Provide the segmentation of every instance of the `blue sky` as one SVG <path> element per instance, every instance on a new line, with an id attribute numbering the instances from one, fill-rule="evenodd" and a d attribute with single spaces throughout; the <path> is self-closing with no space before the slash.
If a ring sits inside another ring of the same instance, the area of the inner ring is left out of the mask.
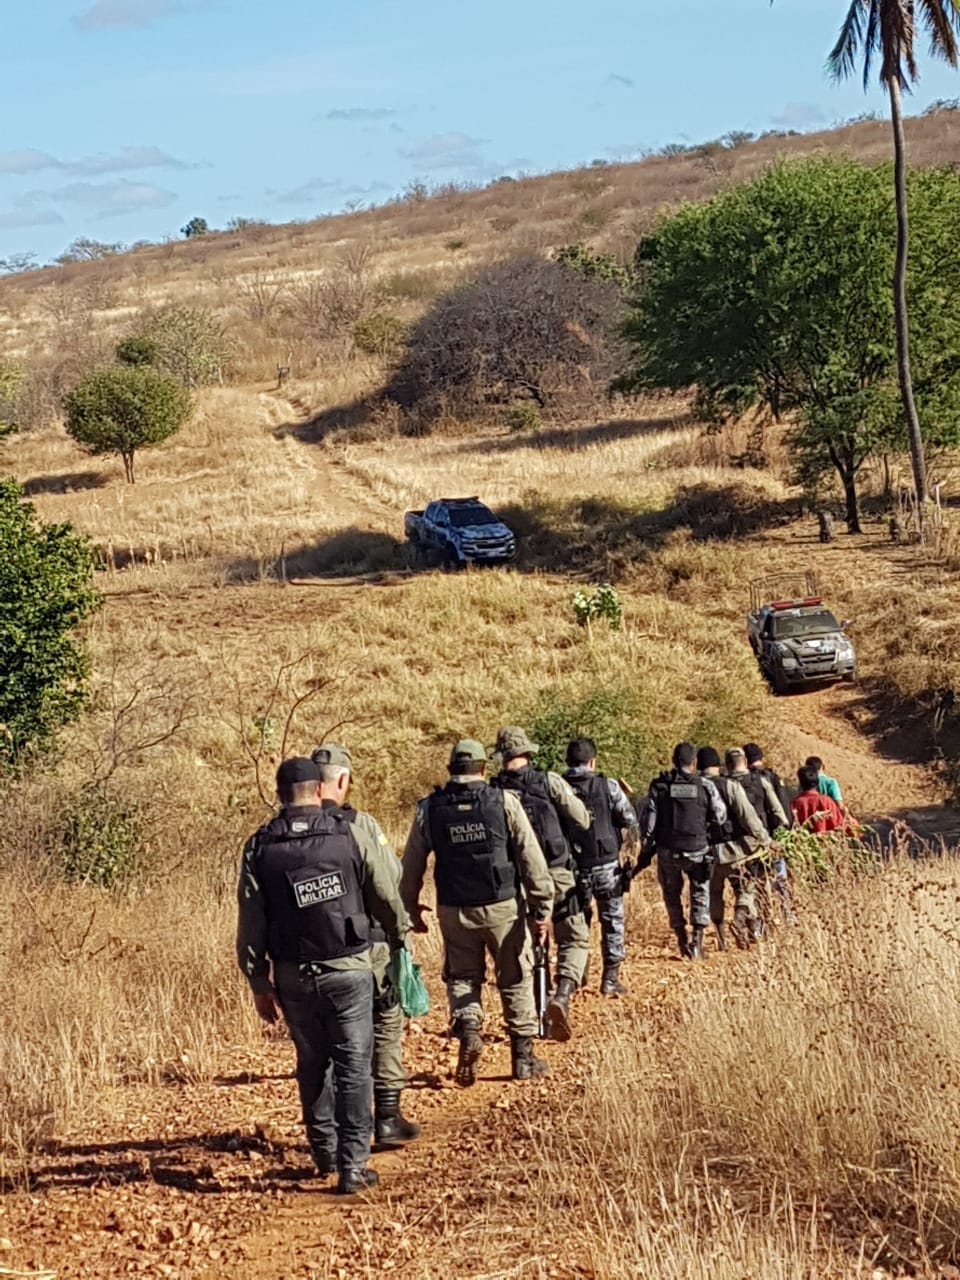
<path id="1" fill-rule="evenodd" d="M 836 88 L 823 75 L 823 61 L 842 16 L 846 0 L 752 0 L 693 0 L 683 5 L 637 0 L 487 0 L 482 4 L 382 0 L 118 0 L 35 0 L 8 14 L 0 102 L 7 127 L 0 155 L 0 257 L 30 250 L 46 261 L 78 236 L 128 242 L 174 234 L 194 214 L 219 227 L 234 215 L 288 221 L 387 198 L 413 179 L 483 181 L 505 172 L 546 171 L 603 157 L 619 158 L 672 141 L 702 141 L 732 129 L 815 128 L 884 104 L 878 89 L 865 96 L 858 81 Z M 913 110 L 936 98 L 960 96 L 959 74 L 926 61 Z"/>

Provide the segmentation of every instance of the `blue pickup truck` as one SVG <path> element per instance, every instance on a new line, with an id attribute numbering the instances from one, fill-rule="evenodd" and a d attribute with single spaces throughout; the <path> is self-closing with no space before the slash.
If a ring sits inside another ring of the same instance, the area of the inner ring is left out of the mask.
<path id="1" fill-rule="evenodd" d="M 454 568 L 462 568 L 469 564 L 490 565 L 509 562 L 516 557 L 516 540 L 513 532 L 476 497 L 435 500 L 422 511 L 407 512 L 405 516 L 405 532 L 408 540 L 425 560 Z"/>

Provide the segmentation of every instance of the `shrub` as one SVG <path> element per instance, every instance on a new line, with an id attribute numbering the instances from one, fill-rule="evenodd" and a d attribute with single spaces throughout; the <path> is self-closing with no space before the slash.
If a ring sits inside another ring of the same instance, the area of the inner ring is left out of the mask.
<path id="1" fill-rule="evenodd" d="M 327 271 L 307 278 L 289 289 L 286 305 L 287 314 L 293 324 L 315 340 L 320 341 L 351 336 L 355 326 L 368 317 L 382 297 L 383 290 L 372 269 L 372 252 L 369 246 L 361 244 L 356 246 L 332 265 Z"/>
<path id="2" fill-rule="evenodd" d="M 543 425 L 542 415 L 534 402 L 528 400 L 514 404 L 508 407 L 504 416 L 506 424 L 511 432 L 535 432 L 541 429 Z"/>
<path id="3" fill-rule="evenodd" d="M 158 370 L 176 378 L 188 388 L 221 382 L 233 359 L 233 346 L 220 321 L 209 311 L 203 308 L 186 306 L 170 306 L 157 311 L 148 317 L 137 337 L 153 342 L 157 354 L 154 362 Z"/>
<path id="4" fill-rule="evenodd" d="M 633 272 L 619 261 L 614 254 L 593 252 L 580 243 L 563 246 L 556 251 L 555 260 L 582 273 L 587 279 L 594 279 L 613 284 L 624 290 L 631 286 L 634 279 Z"/>
<path id="5" fill-rule="evenodd" d="M 111 889 L 129 883 L 143 866 L 144 844 L 141 814 L 136 803 L 123 800 L 102 787 L 91 785 L 83 788 L 67 805 L 52 853 L 57 870 L 67 882 L 92 884 L 105 889 Z"/>
<path id="6" fill-rule="evenodd" d="M 527 256 L 487 267 L 472 281 L 443 296 L 410 331 L 405 354 L 386 389 L 387 397 L 425 424 L 450 415 L 461 417 L 481 415 L 522 395 L 530 396 L 541 410 L 570 411 L 589 403 L 619 365 L 619 341 L 612 335 L 622 306 L 618 287 L 556 262 Z"/>
<path id="7" fill-rule="evenodd" d="M 181 228 L 181 234 L 186 238 L 195 238 L 208 234 L 210 230 L 207 220 L 201 217 L 193 217 L 185 226 Z"/>
<path id="8" fill-rule="evenodd" d="M 133 366 L 152 365 L 156 364 L 159 352 L 156 342 L 151 338 L 141 335 L 135 335 L 124 339 L 118 343 L 115 349 L 116 359 L 122 364 Z"/>
<path id="9" fill-rule="evenodd" d="M 24 371 L 18 366 L 0 361 L 0 439 L 19 430 L 21 423 L 21 413 L 24 385 Z"/>
<path id="10" fill-rule="evenodd" d="M 356 322 L 353 327 L 353 337 L 355 345 L 362 351 L 368 354 L 386 357 L 396 352 L 402 345 L 408 328 L 398 316 L 385 312 L 376 312 Z"/>
<path id="11" fill-rule="evenodd" d="M 630 777 L 644 786 L 658 771 L 667 752 L 667 742 L 661 739 L 650 724 L 647 711 L 636 694 L 626 686 L 612 685 L 595 689 L 582 699 L 572 700 L 556 689 L 546 691 L 522 722 L 528 723 L 530 736 L 541 746 L 536 759 L 538 769 L 562 771 L 566 768 L 566 749 L 570 740 L 581 736 L 589 737 L 597 744 L 599 765 L 608 775 Z"/>
<path id="12" fill-rule="evenodd" d="M 582 627 L 588 627 L 594 618 L 605 618 L 612 630 L 619 630 L 622 624 L 623 610 L 622 603 L 616 590 L 610 583 L 603 583 L 590 594 L 578 589 L 571 600 L 576 622 Z"/>
<path id="13" fill-rule="evenodd" d="M 85 618 L 100 605 L 92 585 L 93 554 L 90 545 L 67 524 L 43 525 L 13 480 L 0 481 L 0 765 L 14 764 L 28 748 L 45 746 L 58 729 L 76 717 L 84 703 L 87 658 L 74 633 Z"/>
<path id="14" fill-rule="evenodd" d="M 127 482 L 134 483 L 134 460 L 136 450 L 158 444 L 176 432 L 188 418 L 191 410 L 191 398 L 186 388 L 174 378 L 159 374 L 147 367 L 118 365 L 96 372 L 84 380 L 64 401 L 68 434 L 92 454 L 117 453 L 122 457 Z"/>

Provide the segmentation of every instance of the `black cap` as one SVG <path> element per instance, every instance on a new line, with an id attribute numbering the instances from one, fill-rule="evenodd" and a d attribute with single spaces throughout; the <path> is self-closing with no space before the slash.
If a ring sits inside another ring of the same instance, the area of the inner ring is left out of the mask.
<path id="1" fill-rule="evenodd" d="M 721 759 L 719 754 L 713 747 L 705 746 L 698 750 L 696 759 L 698 771 L 702 772 L 709 768 L 721 766 Z"/>
<path id="2" fill-rule="evenodd" d="M 746 743 L 743 749 L 748 765 L 752 765 L 757 763 L 763 759 L 764 754 L 762 749 L 757 743 Z"/>
<path id="3" fill-rule="evenodd" d="M 278 769 L 276 781 L 278 789 L 311 782 L 316 783 L 322 781 L 319 766 L 307 757 L 295 757 L 284 761 Z"/>

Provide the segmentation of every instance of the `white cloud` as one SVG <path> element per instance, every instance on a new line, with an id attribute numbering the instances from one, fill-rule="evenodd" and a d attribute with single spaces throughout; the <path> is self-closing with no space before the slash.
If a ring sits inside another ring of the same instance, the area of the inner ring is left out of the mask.
<path id="1" fill-rule="evenodd" d="M 391 119 L 397 115 L 396 110 L 385 108 L 354 107 L 356 108 L 335 108 L 326 112 L 325 118 L 332 121 L 351 123 L 369 123 Z"/>
<path id="2" fill-rule="evenodd" d="M 61 215 L 54 209 L 45 204 L 43 200 L 43 193 L 28 193 L 14 199 L 8 209 L 0 210 L 0 228 L 13 229 L 58 224 L 64 221 Z"/>
<path id="3" fill-rule="evenodd" d="M 461 132 L 453 132 L 432 135 L 412 148 L 399 151 L 402 156 L 428 171 L 439 170 L 486 171 L 490 167 L 480 148 L 485 145 L 485 140 L 471 137 Z"/>
<path id="4" fill-rule="evenodd" d="M 787 104 L 781 113 L 772 118 L 772 125 L 781 128 L 793 128 L 798 129 L 809 128 L 825 122 L 826 116 L 822 109 L 816 104 L 804 102 L 793 102 Z"/>
<path id="5" fill-rule="evenodd" d="M 164 19 L 206 10 L 211 7 L 210 0 L 97 0 L 94 4 L 72 17 L 73 25 L 81 30 L 97 30 L 113 28 L 142 29 L 147 28 Z"/>
<path id="6" fill-rule="evenodd" d="M 153 168 L 181 170 L 193 167 L 153 146 L 128 146 L 113 154 L 103 153 L 74 160 L 63 160 L 44 152 L 28 149 L 0 153 L 0 175 L 22 175 L 44 171 L 54 171 L 90 176 L 95 176 Z"/>
<path id="7" fill-rule="evenodd" d="M 29 193 L 33 199 L 48 201 L 51 205 L 64 204 L 75 205 L 92 213 L 94 217 L 103 218 L 122 215 L 150 208 L 155 209 L 167 207 L 177 199 L 175 194 L 148 183 L 139 183 L 122 179 L 111 183 L 96 183 L 78 182 L 44 192 Z"/>

